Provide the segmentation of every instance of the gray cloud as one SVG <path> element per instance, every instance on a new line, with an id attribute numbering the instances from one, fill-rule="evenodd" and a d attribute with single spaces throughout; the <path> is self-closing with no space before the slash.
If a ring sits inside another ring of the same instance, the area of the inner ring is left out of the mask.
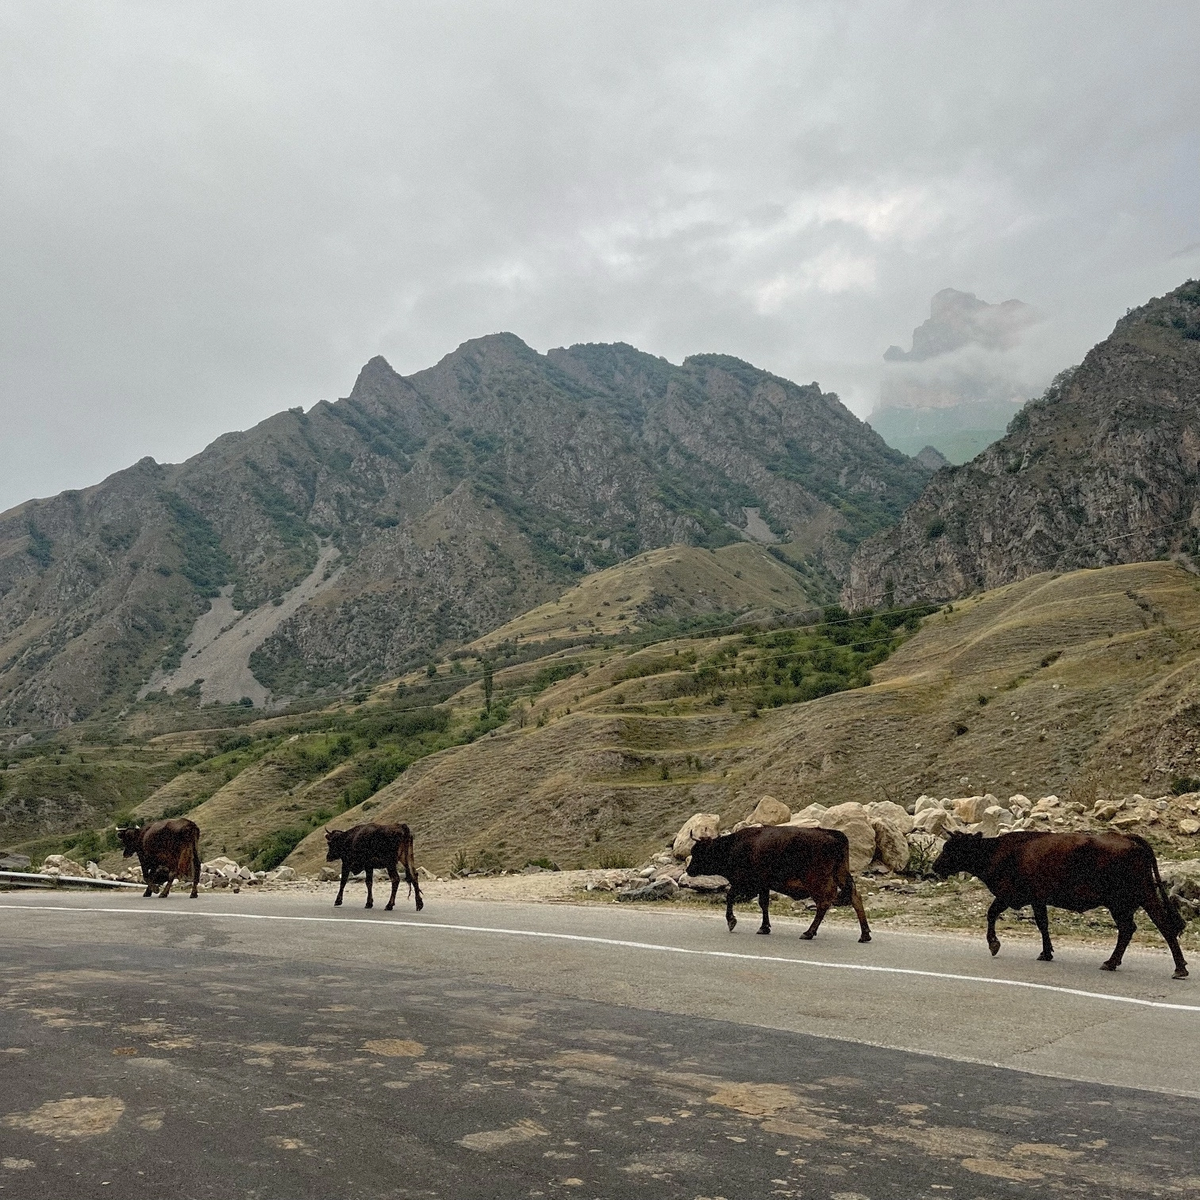
<path id="1" fill-rule="evenodd" d="M 346 393 L 359 365 L 378 351 L 404 372 L 427 366 L 467 337 L 509 328 L 540 349 L 581 340 L 625 340 L 670 358 L 715 349 L 838 391 L 861 414 L 876 402 L 887 345 L 903 341 L 947 285 L 990 298 L 1018 296 L 1048 316 L 1021 344 L 1033 380 L 1078 359 L 1128 307 L 1171 287 L 1194 265 L 1171 254 L 1197 240 L 1200 9 L 1190 3 L 869 4 L 388 4 L 14 3 L 0 9 L 0 391 L 0 506 L 93 481 L 146 453 L 171 461 L 283 407 Z"/>

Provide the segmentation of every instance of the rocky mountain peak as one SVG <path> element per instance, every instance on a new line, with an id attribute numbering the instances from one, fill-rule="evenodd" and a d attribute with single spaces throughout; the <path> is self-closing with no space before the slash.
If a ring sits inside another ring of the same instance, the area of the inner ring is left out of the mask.
<path id="1" fill-rule="evenodd" d="M 1042 397 L 1026 405 L 1011 422 L 1007 433 L 971 462 L 939 471 L 896 527 L 858 548 L 842 595 L 848 605 L 951 599 L 1040 572 L 1147 560 L 1200 549 L 1200 284 L 1192 281 L 1130 312 L 1076 369 L 1061 373 Z"/>

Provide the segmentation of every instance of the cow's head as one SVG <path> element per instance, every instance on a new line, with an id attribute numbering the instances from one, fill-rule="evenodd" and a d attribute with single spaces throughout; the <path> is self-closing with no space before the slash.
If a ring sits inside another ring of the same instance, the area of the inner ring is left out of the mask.
<path id="1" fill-rule="evenodd" d="M 729 850 L 729 839 L 705 837 L 696 840 L 693 846 L 690 858 L 686 867 L 686 873 L 691 876 L 716 875 L 725 875 L 728 866 Z"/>
<path id="2" fill-rule="evenodd" d="M 327 827 L 325 831 L 325 835 L 327 842 L 327 861 L 334 861 L 342 859 L 346 835 L 346 831 L 331 830 Z"/>
<path id="3" fill-rule="evenodd" d="M 117 836 L 123 847 L 123 857 L 129 858 L 140 850 L 142 845 L 143 828 L 134 826 L 125 828 L 116 827 Z"/>
<path id="4" fill-rule="evenodd" d="M 951 832 L 948 836 L 942 850 L 932 868 L 934 873 L 944 878 L 960 872 L 975 873 L 980 863 L 981 851 L 985 850 L 983 835 L 978 832 L 973 833 Z"/>

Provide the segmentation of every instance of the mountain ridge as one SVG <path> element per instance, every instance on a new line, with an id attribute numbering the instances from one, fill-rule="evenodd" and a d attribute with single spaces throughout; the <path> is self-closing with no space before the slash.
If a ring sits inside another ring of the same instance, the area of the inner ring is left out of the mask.
<path id="1" fill-rule="evenodd" d="M 58 726 L 128 707 L 151 678 L 177 671 L 200 619 L 223 590 L 242 616 L 280 605 L 314 569 L 323 545 L 337 548 L 340 575 L 278 625 L 251 657 L 250 666 L 274 704 L 331 688 L 349 688 L 409 668 L 445 647 L 463 643 L 563 591 L 574 579 L 644 551 L 678 543 L 715 547 L 746 538 L 752 510 L 778 540 L 785 560 L 804 566 L 816 597 L 830 594 L 858 540 L 898 519 L 929 471 L 895 451 L 817 384 L 800 386 L 728 356 L 696 354 L 678 366 L 625 345 L 578 345 L 539 354 L 511 333 L 470 340 L 427 369 L 402 377 L 379 355 L 362 367 L 348 397 L 272 415 L 249 430 L 227 433 L 179 465 L 144 459 L 94 486 L 23 504 L 0 515 L 0 723 L 12 728 Z"/>
<path id="2" fill-rule="evenodd" d="M 1012 420 L 1005 435 L 967 464 L 940 469 L 896 527 L 860 545 L 853 557 L 842 594 L 846 606 L 952 600 L 978 590 L 994 588 L 1044 570 L 1067 570 L 1195 553 L 1200 529 L 1200 282 L 1189 282 L 1127 313 L 1077 367 L 1060 373 L 1040 399 L 1029 403 Z"/>

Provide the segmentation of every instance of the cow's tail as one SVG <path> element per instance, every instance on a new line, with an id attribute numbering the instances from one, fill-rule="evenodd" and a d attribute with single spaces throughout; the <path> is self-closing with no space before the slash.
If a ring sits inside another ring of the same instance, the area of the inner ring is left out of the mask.
<path id="1" fill-rule="evenodd" d="M 398 854 L 398 859 L 403 865 L 405 873 L 405 880 L 408 887 L 408 896 L 412 897 L 415 888 L 416 900 L 416 906 L 419 912 L 423 905 L 415 862 L 413 835 L 407 824 L 401 824 L 400 828 L 401 832 Z"/>
<path id="2" fill-rule="evenodd" d="M 849 905 L 853 903 L 854 885 L 853 874 L 850 869 L 849 848 L 849 841 L 847 837 L 842 831 L 834 829 L 826 832 L 835 835 L 834 840 L 838 846 L 840 859 L 837 870 L 841 877 L 839 890 L 835 904 L 840 905 Z"/>
<path id="3" fill-rule="evenodd" d="M 1148 858 L 1155 886 L 1168 918 L 1174 926 L 1173 933 L 1177 936 L 1183 933 L 1188 923 L 1183 919 L 1178 903 L 1170 894 L 1161 877 L 1156 856 L 1152 847 L 1146 839 L 1138 835 L 1127 835 L 1143 848 Z"/>
<path id="4" fill-rule="evenodd" d="M 188 840 L 184 845 L 179 855 L 177 866 L 177 876 L 182 880 L 199 880 L 199 857 L 195 841 Z"/>

